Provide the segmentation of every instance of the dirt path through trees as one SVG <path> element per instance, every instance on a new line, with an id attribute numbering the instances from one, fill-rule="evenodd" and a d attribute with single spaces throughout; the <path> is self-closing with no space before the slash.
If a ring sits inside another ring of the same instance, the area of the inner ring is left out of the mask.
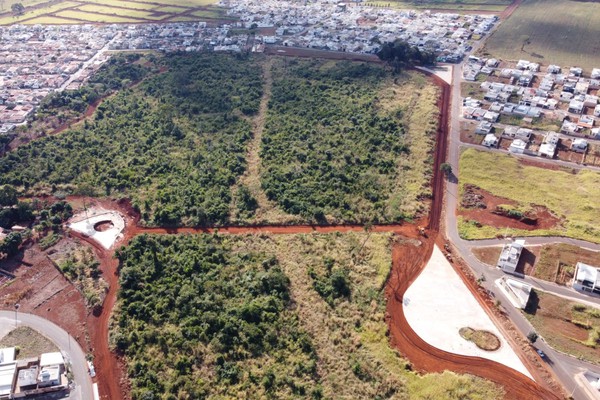
<path id="1" fill-rule="evenodd" d="M 268 221 L 276 224 L 280 224 L 294 222 L 298 222 L 298 217 L 287 214 L 282 210 L 273 202 L 268 199 L 261 185 L 260 172 L 261 174 L 261 159 L 260 155 L 262 139 L 262 135 L 266 124 L 269 102 L 272 95 L 272 87 L 273 83 L 272 72 L 273 65 L 276 59 L 269 56 L 262 65 L 264 83 L 263 90 L 263 94 L 257 115 L 251 120 L 252 126 L 252 138 L 249 143 L 246 160 L 248 165 L 245 173 L 241 176 L 238 184 L 234 190 L 234 200 L 232 204 L 232 215 L 239 217 L 238 211 L 236 208 L 237 194 L 241 188 L 246 187 L 250 194 L 256 201 L 258 205 L 253 218 L 248 221 L 252 224 L 259 224 Z"/>

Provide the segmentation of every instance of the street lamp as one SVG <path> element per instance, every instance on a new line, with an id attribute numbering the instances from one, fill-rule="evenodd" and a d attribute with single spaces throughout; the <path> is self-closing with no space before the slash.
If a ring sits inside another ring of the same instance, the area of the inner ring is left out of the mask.
<path id="1" fill-rule="evenodd" d="M 18 304 L 17 302 L 15 305 L 15 327 L 17 327 L 17 311 L 20 306 L 19 302 Z"/>

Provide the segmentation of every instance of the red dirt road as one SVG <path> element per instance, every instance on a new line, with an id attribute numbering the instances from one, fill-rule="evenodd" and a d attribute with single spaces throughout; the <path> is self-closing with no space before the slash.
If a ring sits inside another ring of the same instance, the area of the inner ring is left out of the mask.
<path id="1" fill-rule="evenodd" d="M 503 386 L 506 392 L 506 399 L 525 400 L 556 399 L 560 398 L 520 373 L 506 366 L 483 358 L 463 356 L 449 353 L 431 346 L 424 341 L 413 331 L 405 317 L 402 304 L 404 293 L 419 275 L 431 255 L 433 247 L 433 240 L 429 239 L 420 246 L 409 243 L 400 243 L 395 245 L 393 249 L 393 262 L 392 271 L 386 287 L 388 324 L 390 331 L 391 342 L 405 357 L 409 359 L 416 369 L 423 372 L 441 372 L 445 370 L 450 370 L 459 373 L 466 373 L 482 377 Z"/>

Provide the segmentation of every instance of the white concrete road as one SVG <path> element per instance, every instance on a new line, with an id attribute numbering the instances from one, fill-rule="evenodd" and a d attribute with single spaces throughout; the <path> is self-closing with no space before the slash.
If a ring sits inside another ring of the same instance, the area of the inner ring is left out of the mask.
<path id="1" fill-rule="evenodd" d="M 431 345 L 447 352 L 469 356 L 474 356 L 489 359 L 505 365 L 518 371 L 531 378 L 530 373 L 490 318 L 472 294 L 437 246 L 435 246 L 432 256 L 424 270 L 405 293 L 403 306 L 408 323 L 421 338 Z M 486 330 L 493 333 L 500 339 L 501 345 L 497 351 L 486 351 L 479 348 L 472 342 L 465 340 L 460 336 L 459 330 L 464 327 L 470 327 L 474 329 Z"/>
<path id="2" fill-rule="evenodd" d="M 65 357 L 65 362 L 70 363 L 74 378 L 74 388 L 70 393 L 69 399 L 82 400 L 93 399 L 92 382 L 87 369 L 86 354 L 74 338 L 70 336 L 67 332 L 55 324 L 45 319 L 35 315 L 18 312 L 17 317 L 16 326 L 28 326 L 36 330 L 51 340 L 58 346 Z M 2 337 L 15 327 L 15 311 L 0 311 L 0 337 Z"/>

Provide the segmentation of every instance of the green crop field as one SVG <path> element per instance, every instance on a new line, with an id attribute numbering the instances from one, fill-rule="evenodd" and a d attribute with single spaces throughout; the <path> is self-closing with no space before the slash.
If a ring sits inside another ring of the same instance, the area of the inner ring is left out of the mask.
<path id="1" fill-rule="evenodd" d="M 198 21 L 228 18 L 224 9 L 214 5 L 216 1 L 208 0 L 186 0 L 182 1 L 162 0 L 147 2 L 140 0 L 88 0 L 81 0 L 51 2 L 41 1 L 21 2 L 25 7 L 24 14 L 14 16 L 9 7 L 14 1 L 5 2 L 1 4 L 4 8 L 0 12 L 0 25 L 9 25 L 18 23 L 29 24 L 79 24 L 88 22 L 95 23 L 115 23 L 173 21 Z M 154 11 L 161 13 L 157 16 Z"/>
<path id="2" fill-rule="evenodd" d="M 492 34 L 488 40 L 483 51 L 501 59 L 510 60 L 526 59 L 545 64 L 557 64 L 563 66 L 579 66 L 589 70 L 594 67 L 600 67 L 600 45 L 598 39 L 600 32 L 600 3 L 592 1 L 558 0 L 525 0 L 513 14 L 510 18 L 501 24 L 497 31 Z"/>
<path id="3" fill-rule="evenodd" d="M 408 364 L 389 343 L 385 313 L 384 283 L 391 266 L 391 237 L 386 234 L 353 233 L 324 235 L 239 236 L 199 235 L 138 236 L 119 252 L 121 285 L 111 343 L 124 354 L 131 383 L 133 400 L 150 399 L 254 398 L 259 399 L 401 399 L 490 400 L 502 398 L 502 390 L 479 378 L 447 372 L 440 374 L 417 374 L 407 369 Z"/>
<path id="4" fill-rule="evenodd" d="M 491 153 L 467 148 L 460 156 L 460 180 L 462 187 L 467 184 L 475 185 L 497 196 L 518 202 L 517 209 L 526 210 L 533 205 L 543 205 L 562 220 L 560 225 L 551 229 L 543 230 L 524 231 L 486 226 L 479 227 L 462 219 L 459 222 L 459 231 L 464 239 L 474 239 L 491 238 L 504 233 L 521 236 L 557 235 L 571 237 L 600 243 L 600 228 L 597 223 L 600 219 L 600 173 L 583 170 L 576 173 L 570 170 L 554 170 L 522 165 L 519 160 L 509 155 Z"/>

